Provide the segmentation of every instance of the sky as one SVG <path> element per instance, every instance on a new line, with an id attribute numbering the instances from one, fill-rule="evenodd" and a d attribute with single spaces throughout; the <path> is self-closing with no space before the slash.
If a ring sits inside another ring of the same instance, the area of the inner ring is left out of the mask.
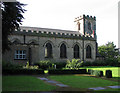
<path id="1" fill-rule="evenodd" d="M 22 26 L 40 27 L 45 28 L 61 29 L 66 30 L 75 30 L 75 26 L 74 19 L 79 16 L 85 14 L 85 15 L 96 16 L 96 30 L 98 46 L 106 44 L 109 41 L 114 42 L 117 48 L 118 46 L 118 3 L 120 0 L 17 0 L 20 1 L 22 3 L 27 4 L 24 8 L 27 10 L 23 15 L 25 19 L 23 21 Z"/>

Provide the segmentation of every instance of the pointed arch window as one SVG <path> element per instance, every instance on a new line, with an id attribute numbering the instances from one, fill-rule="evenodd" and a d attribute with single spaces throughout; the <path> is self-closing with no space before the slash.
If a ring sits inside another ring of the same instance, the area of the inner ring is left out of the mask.
<path id="1" fill-rule="evenodd" d="M 49 43 L 47 43 L 45 47 L 45 58 L 52 58 L 53 57 L 52 54 L 52 45 Z"/>
<path id="2" fill-rule="evenodd" d="M 74 47 L 74 58 L 79 58 L 79 46 L 76 44 Z"/>
<path id="3" fill-rule="evenodd" d="M 60 47 L 60 58 L 67 58 L 66 51 L 67 53 L 66 45 L 63 43 Z"/>
<path id="4" fill-rule="evenodd" d="M 91 48 L 89 44 L 86 48 L 86 58 L 91 58 Z"/>

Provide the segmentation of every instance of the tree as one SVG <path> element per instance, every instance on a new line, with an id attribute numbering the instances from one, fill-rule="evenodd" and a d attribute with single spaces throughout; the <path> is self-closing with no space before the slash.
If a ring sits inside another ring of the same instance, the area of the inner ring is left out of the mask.
<path id="1" fill-rule="evenodd" d="M 111 58 L 115 58 L 118 54 L 119 53 L 115 51 L 116 46 L 115 46 L 113 42 L 109 42 L 105 45 L 103 45 L 98 47 L 98 51 L 101 55 L 105 57 L 105 59 Z"/>
<path id="2" fill-rule="evenodd" d="M 9 47 L 9 43 L 10 43 L 8 39 L 8 35 L 10 35 L 16 28 L 18 30 L 19 29 L 19 25 L 22 23 L 22 19 L 24 19 L 24 18 L 22 14 L 22 12 L 23 14 L 26 10 L 22 8 L 26 5 L 19 2 L 2 2 L 1 4 L 2 8 L 1 6 L 2 13 L 2 17 L 1 15 L 2 19 L 2 50 L 3 54 L 5 51 L 11 49 Z"/>

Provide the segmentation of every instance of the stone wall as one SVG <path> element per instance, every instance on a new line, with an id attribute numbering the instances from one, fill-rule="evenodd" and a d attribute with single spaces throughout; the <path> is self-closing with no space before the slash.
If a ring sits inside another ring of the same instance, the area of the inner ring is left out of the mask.
<path id="1" fill-rule="evenodd" d="M 15 42 L 13 41 L 17 39 L 19 40 L 21 44 L 14 44 L 10 45 L 11 49 L 11 50 L 7 52 L 3 55 L 3 59 L 4 61 L 8 61 L 20 64 L 24 64 L 29 60 L 28 56 L 29 58 L 28 51 L 29 47 L 31 47 L 31 53 L 32 59 L 31 57 L 32 63 L 39 62 L 41 60 L 53 60 L 59 62 L 66 61 L 68 59 L 73 59 L 73 48 L 75 44 L 78 44 L 80 51 L 79 50 L 80 58 L 82 61 L 83 59 L 83 48 L 84 50 L 84 60 L 89 61 L 94 61 L 96 58 L 96 40 L 92 40 L 86 39 L 84 41 L 84 48 L 83 45 L 83 39 L 67 38 L 51 37 L 46 37 L 28 35 L 25 36 L 25 43 L 24 40 L 24 36 L 19 34 L 20 35 L 14 34 L 10 36 L 9 37 L 10 41 L 13 42 Z M 18 60 L 14 59 L 15 51 L 16 50 L 26 50 L 26 57 L 28 57 L 24 60 Z M 49 42 L 52 46 L 53 54 L 53 58 L 50 59 L 46 58 L 45 57 L 45 45 Z M 60 58 L 60 47 L 63 42 L 66 45 L 67 49 L 67 58 L 63 59 Z M 90 45 L 92 50 L 92 58 L 90 59 L 86 59 L 86 49 L 87 45 Z M 34 41 L 38 44 L 36 45 L 29 45 L 27 44 L 33 41 Z"/>

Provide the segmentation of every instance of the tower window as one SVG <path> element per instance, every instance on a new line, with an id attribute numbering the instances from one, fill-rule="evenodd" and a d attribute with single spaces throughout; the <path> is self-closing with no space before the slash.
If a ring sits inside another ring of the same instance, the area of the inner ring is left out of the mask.
<path id="1" fill-rule="evenodd" d="M 91 23 L 89 21 L 88 25 L 88 29 L 91 30 Z"/>
<path id="2" fill-rule="evenodd" d="M 63 43 L 60 47 L 60 58 L 67 58 L 66 51 L 67 53 L 66 47 L 67 46 Z"/>
<path id="3" fill-rule="evenodd" d="M 74 58 L 79 58 L 79 46 L 76 44 L 74 47 Z"/>
<path id="4" fill-rule="evenodd" d="M 80 23 L 78 21 L 77 25 L 78 23 L 78 30 L 80 30 Z"/>

